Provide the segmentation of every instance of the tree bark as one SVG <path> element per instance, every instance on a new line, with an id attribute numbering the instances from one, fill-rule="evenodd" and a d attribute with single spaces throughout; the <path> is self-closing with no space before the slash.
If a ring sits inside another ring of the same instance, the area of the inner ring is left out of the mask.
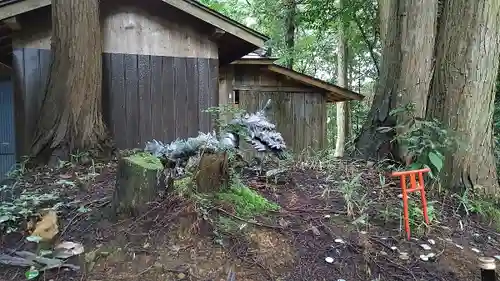
<path id="1" fill-rule="evenodd" d="M 295 0 L 285 0 L 285 21 L 284 19 L 285 25 L 285 36 L 286 58 L 286 67 L 293 69 L 294 61 L 295 36 L 296 24 L 296 4 Z"/>
<path id="2" fill-rule="evenodd" d="M 498 68 L 498 64 L 500 37 L 500 2 L 496 0 L 480 0 L 476 1 L 458 0 L 444 1 L 439 24 L 438 45 L 436 49 L 436 66 L 429 98 L 427 113 L 429 118 L 435 118 L 454 131 L 459 139 L 459 145 L 458 150 L 446 155 L 444 168 L 441 174 L 442 182 L 452 187 L 462 187 L 474 188 L 489 194 L 495 194 L 498 188 L 495 159 L 493 153 L 494 144 L 492 136 L 492 127 L 494 107 L 494 90 L 496 75 L 494 70 Z"/>
<path id="3" fill-rule="evenodd" d="M 93 147 L 105 138 L 106 131 L 101 112 L 102 84 L 102 43 L 99 16 L 99 0 L 52 0 L 52 41 L 51 45 L 52 57 L 52 62 L 49 79 L 32 148 L 32 156 L 49 155 L 56 151 L 58 156 L 67 157 L 69 152 L 79 149 L 88 149 Z"/>
<path id="4" fill-rule="evenodd" d="M 337 116 L 336 120 L 337 126 L 336 147 L 335 148 L 334 157 L 344 157 L 345 145 L 349 139 L 351 132 L 350 107 L 348 102 L 337 102 Z M 347 31 L 348 23 L 343 19 L 339 28 L 338 35 L 339 40 L 338 42 L 337 63 L 338 85 L 347 89 L 349 85 L 348 78 L 348 48 Z M 340 0 L 339 10 L 343 10 L 345 5 L 344 0 Z"/>
<path id="5" fill-rule="evenodd" d="M 392 157 L 406 160 L 406 152 L 393 143 L 394 132 L 383 132 L 376 129 L 380 127 L 394 127 L 398 124 L 403 124 L 408 117 L 406 113 L 399 116 L 389 116 L 392 110 L 410 103 L 415 103 L 415 117 L 423 117 L 425 113 L 427 97 L 432 73 L 435 33 L 435 28 L 437 5 L 437 0 L 413 0 L 409 1 L 389 0 L 380 1 L 381 36 L 383 48 L 379 79 L 374 99 L 367 119 L 363 126 L 361 133 L 356 140 L 357 154 L 367 158 L 383 158 Z"/>
<path id="6" fill-rule="evenodd" d="M 147 153 L 139 153 L 130 156 L 121 158 L 118 162 L 116 186 L 114 191 L 112 203 L 113 207 L 113 215 L 120 215 L 135 216 L 147 211 L 149 207 L 147 204 L 163 196 L 166 188 L 163 173 L 164 167 L 159 159 Z"/>

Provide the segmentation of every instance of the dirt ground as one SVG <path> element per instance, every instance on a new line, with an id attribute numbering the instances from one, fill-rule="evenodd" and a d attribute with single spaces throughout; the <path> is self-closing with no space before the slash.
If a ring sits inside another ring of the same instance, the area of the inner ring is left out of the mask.
<path id="1" fill-rule="evenodd" d="M 241 219 L 222 207 L 209 210 L 209 216 L 222 215 L 239 224 L 239 231 L 231 235 L 215 235 L 211 224 L 200 216 L 196 204 L 175 196 L 151 203 L 149 211 L 138 217 L 121 220 L 111 218 L 110 202 L 115 182 L 115 163 L 69 167 L 56 170 L 40 169 L 25 176 L 17 185 L 24 189 L 36 189 L 59 190 L 68 204 L 60 214 L 58 241 L 71 241 L 83 243 L 86 251 L 81 256 L 72 258 L 68 262 L 82 266 L 80 271 L 62 269 L 49 271 L 40 276 L 39 280 L 67 281 L 74 280 L 131 280 L 226 280 L 230 269 L 234 270 L 237 281 L 284 280 L 291 281 L 356 280 L 480 280 L 476 262 L 479 256 L 495 256 L 500 254 L 500 235 L 492 228 L 456 212 L 457 204 L 448 198 L 435 198 L 436 218 L 431 227 L 412 234 L 412 239 L 407 241 L 400 227 L 400 221 L 386 214 L 400 211 L 399 187 L 370 163 L 352 160 L 338 160 L 327 169 L 314 165 L 297 164 L 279 176 L 269 178 L 258 176 L 253 170 L 243 173 L 244 183 L 270 200 L 279 204 L 281 209 L 265 217 L 252 220 Z M 363 207 L 359 201 L 351 207 L 355 214 L 348 214 L 345 188 L 360 174 L 358 185 L 367 195 L 362 201 L 371 203 Z M 30 249 L 22 233 L 1 236 L 0 249 Z M 25 280 L 24 268 L 0 266 L 0 280 Z M 419 255 L 434 253 L 434 257 L 424 262 Z M 430 251 L 421 248 L 424 243 L 430 246 Z M 83 206 L 88 212 L 77 211 Z"/>

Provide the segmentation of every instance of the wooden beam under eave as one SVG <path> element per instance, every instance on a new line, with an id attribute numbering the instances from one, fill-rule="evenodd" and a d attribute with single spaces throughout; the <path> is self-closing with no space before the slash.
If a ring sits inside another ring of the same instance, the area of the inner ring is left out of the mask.
<path id="1" fill-rule="evenodd" d="M 10 29 L 14 31 L 18 31 L 21 30 L 21 26 L 19 22 L 18 22 L 16 17 L 10 17 L 12 18 L 8 18 L 4 20 L 3 19 L 3 23 L 5 23 Z"/>
<path id="2" fill-rule="evenodd" d="M 0 8 L 0 20 L 4 20 L 8 18 L 14 17 L 20 14 L 26 13 L 26 12 L 47 6 L 51 5 L 51 0 L 23 0 L 25 1 L 20 1 L 16 3 L 10 4 Z"/>

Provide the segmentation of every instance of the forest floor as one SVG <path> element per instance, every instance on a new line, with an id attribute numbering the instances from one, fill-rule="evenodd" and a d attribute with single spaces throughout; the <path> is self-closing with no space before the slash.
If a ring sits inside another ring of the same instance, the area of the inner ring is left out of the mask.
<path id="1" fill-rule="evenodd" d="M 58 240 L 83 243 L 85 253 L 66 262 L 82 266 L 80 270 L 52 269 L 39 276 L 39 280 L 67 281 L 74 280 L 162 280 L 226 280 L 230 268 L 235 271 L 237 281 L 283 280 L 298 281 L 347 280 L 480 280 L 476 263 L 478 256 L 500 256 L 500 236 L 495 229 L 476 217 L 462 215 L 458 210 L 460 199 L 445 196 L 435 197 L 429 192 L 431 227 L 424 226 L 416 204 L 411 206 L 410 215 L 413 225 L 412 239 L 406 240 L 400 225 L 401 202 L 399 186 L 378 169 L 374 163 L 345 159 L 323 163 L 319 161 L 295 164 L 276 176 L 270 177 L 260 176 L 254 171 L 243 172 L 242 177 L 245 184 L 282 208 L 267 215 L 249 221 L 237 216 L 226 206 L 218 206 L 201 215 L 198 206 L 190 200 L 173 195 L 164 200 L 152 202 L 149 211 L 138 217 L 116 221 L 108 219 L 111 198 L 115 183 L 116 162 L 81 165 L 64 165 L 58 169 L 40 169 L 27 173 L 14 184 L 28 192 L 56 192 L 64 204 L 58 214 L 59 228 Z M 33 243 L 26 241 L 26 233 L 19 232 L 1 236 L 0 249 L 34 250 Z M 0 280 L 26 280 L 25 268 L 1 265 Z M 215 232 L 209 221 L 217 217 L 225 219 L 226 232 Z M 426 260 L 420 256 L 432 253 Z M 421 244 L 426 244 L 430 249 L 425 250 Z"/>

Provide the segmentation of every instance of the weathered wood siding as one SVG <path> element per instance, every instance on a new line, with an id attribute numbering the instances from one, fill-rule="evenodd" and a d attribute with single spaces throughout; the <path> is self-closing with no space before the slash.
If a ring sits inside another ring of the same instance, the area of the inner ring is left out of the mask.
<path id="1" fill-rule="evenodd" d="M 269 114 L 270 119 L 277 124 L 277 129 L 283 136 L 289 148 L 295 152 L 300 153 L 308 149 L 316 150 L 326 148 L 327 144 L 326 129 L 326 121 L 327 113 L 325 93 L 318 93 L 316 89 L 303 85 L 267 70 L 263 66 L 249 65 L 234 65 L 221 69 L 219 93 L 219 100 L 220 104 L 234 103 L 234 95 L 229 96 L 233 90 L 239 90 L 239 107 L 251 113 L 261 109 L 268 99 L 273 100 Z"/>
<path id="2" fill-rule="evenodd" d="M 107 1 L 102 5 L 103 67 L 103 114 L 118 148 L 130 148 L 143 147 L 144 142 L 153 138 L 165 141 L 196 135 L 198 131 L 208 131 L 215 125 L 208 113 L 200 112 L 204 109 L 218 104 L 218 51 L 216 43 L 199 27 L 193 26 L 176 11 L 172 11 L 164 5 L 160 7 L 143 5 L 139 8 L 137 0 L 133 4 L 123 1 L 118 5 L 111 1 Z M 22 32 L 15 34 L 13 40 L 14 67 L 16 71 L 18 128 L 24 128 L 17 136 L 22 143 L 24 154 L 31 143 L 49 72 L 51 58 L 50 45 L 50 8 L 24 14 L 21 18 L 23 28 Z M 147 5 L 155 3 L 164 4 L 159 1 L 152 1 Z"/>

